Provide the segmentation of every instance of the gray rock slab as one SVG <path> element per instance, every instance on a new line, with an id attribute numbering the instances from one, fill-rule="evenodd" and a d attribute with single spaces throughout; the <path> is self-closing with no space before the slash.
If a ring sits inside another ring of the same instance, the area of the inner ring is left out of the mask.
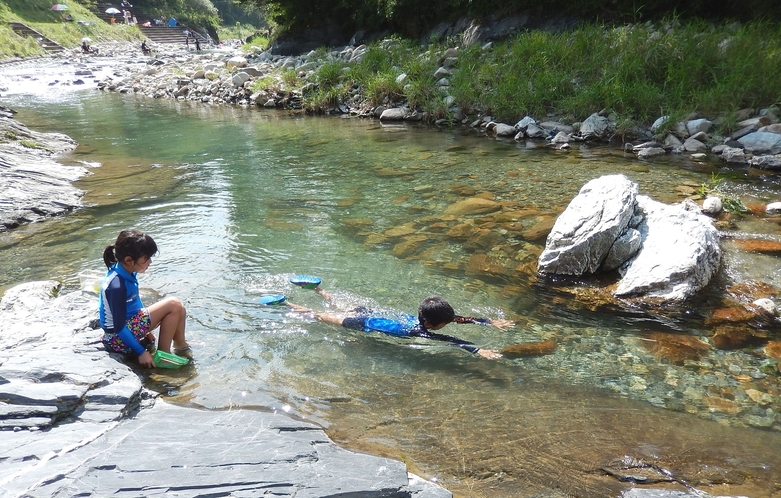
<path id="1" fill-rule="evenodd" d="M 91 390 L 86 393 L 86 401 L 90 403 L 116 405 L 123 405 L 127 404 L 134 398 L 139 396 L 143 388 L 142 384 L 139 378 L 135 376 L 124 376 L 108 385 L 95 389 Z"/>
<path id="2" fill-rule="evenodd" d="M 50 426 L 53 422 L 53 418 L 47 417 L 27 416 L 26 418 L 12 419 L 6 419 L 0 420 L 0 430 L 7 430 L 34 429 L 38 429 Z"/>
<path id="3" fill-rule="evenodd" d="M 26 418 L 40 416 L 53 417 L 57 412 L 57 407 L 52 405 L 30 405 L 10 404 L 4 401 L 0 403 L 0 419 Z"/>
<path id="4" fill-rule="evenodd" d="M 684 491 L 657 489 L 633 488 L 621 494 L 621 498 L 748 498 L 743 496 L 718 496 L 706 494 L 696 491 L 690 492 Z"/>
<path id="5" fill-rule="evenodd" d="M 400 108 L 391 108 L 383 111 L 380 116 L 380 120 L 387 121 L 394 121 L 403 120 L 407 116 L 408 112 L 406 109 Z"/>
<path id="6" fill-rule="evenodd" d="M 607 118 L 594 113 L 584 120 L 580 127 L 580 133 L 582 137 L 586 139 L 591 138 L 605 138 L 610 132 L 611 126 Z"/>
<path id="7" fill-rule="evenodd" d="M 781 170 L 781 154 L 777 154 L 773 155 L 762 155 L 753 157 L 748 160 L 748 163 L 753 166 L 761 169 L 774 170 Z"/>
<path id="8" fill-rule="evenodd" d="M 40 133 L 29 130 L 25 125 L 8 118 L 0 118 L 0 135 L 6 138 L 0 142 L 0 183 L 3 193 L 0 197 L 0 231 L 26 223 L 62 214 L 79 206 L 84 192 L 73 186 L 71 182 L 88 173 L 86 168 L 59 164 L 54 158 L 58 154 L 74 149 L 77 144 L 65 135 Z"/>
<path id="9" fill-rule="evenodd" d="M 56 465 L 50 466 L 37 465 L 6 484 L 4 488 L 23 492 L 30 496 L 178 496 L 259 496 L 266 492 L 275 496 L 318 497 L 327 496 L 403 497 L 412 496 L 405 465 L 398 461 L 351 452 L 334 445 L 317 426 L 276 414 L 248 410 L 212 411 L 181 407 L 158 400 L 153 407 L 140 411 L 135 417 L 125 420 L 90 443 L 58 455 Z M 437 487 L 435 492 L 415 496 L 450 496 Z"/>
<path id="10" fill-rule="evenodd" d="M 781 153 L 781 135 L 775 133 L 765 132 L 754 132 L 740 138 L 738 141 L 742 144 L 746 151 L 756 154 L 777 154 Z"/>

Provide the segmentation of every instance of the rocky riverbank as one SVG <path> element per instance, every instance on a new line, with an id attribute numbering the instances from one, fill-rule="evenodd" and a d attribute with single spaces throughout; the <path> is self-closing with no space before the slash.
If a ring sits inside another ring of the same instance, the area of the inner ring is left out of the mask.
<path id="1" fill-rule="evenodd" d="M 447 90 L 458 61 L 459 47 L 451 47 L 437 54 L 425 53 L 420 56 L 435 57 L 438 68 L 432 75 L 448 109 L 449 118 L 435 118 L 406 102 L 389 102 L 383 105 L 372 105 L 361 86 L 354 87 L 348 98 L 326 110 L 326 114 L 342 114 L 379 119 L 386 122 L 425 122 L 441 125 L 452 123 L 473 128 L 493 139 L 521 142 L 528 140 L 541 142 L 555 149 L 566 150 L 573 144 L 586 141 L 614 142 L 622 136 L 633 140 L 624 144 L 624 150 L 644 160 L 666 154 L 685 154 L 698 161 L 716 160 L 731 164 L 749 165 L 758 169 L 781 170 L 781 111 L 776 107 L 761 109 L 743 109 L 737 112 L 737 130 L 725 137 L 715 132 L 715 125 L 720 119 L 694 115 L 685 120 L 673 123 L 670 116 L 660 116 L 650 127 L 619 131 L 619 116 L 605 111 L 593 114 L 580 123 L 553 117 L 520 116 L 516 123 L 497 122 L 489 114 L 470 119 L 454 102 Z M 367 50 L 366 45 L 340 47 L 324 55 L 319 50 L 296 56 L 280 56 L 268 51 L 241 52 L 237 51 L 157 53 L 142 65 L 131 65 L 107 77 L 97 85 L 101 89 L 124 93 L 131 92 L 153 98 L 171 98 L 214 104 L 230 104 L 270 108 L 301 109 L 305 93 L 318 89 L 318 70 L 325 64 L 340 64 L 345 69 L 363 58 Z M 304 82 L 299 88 L 285 82 L 286 70 Z M 389 50 L 399 42 L 384 39 L 380 46 Z M 396 83 L 403 84 L 408 75 L 399 72 Z"/>
<path id="2" fill-rule="evenodd" d="M 65 135 L 53 133 L 42 133 L 30 130 L 23 124 L 13 119 L 14 112 L 10 109 L 0 106 L 0 185 L 2 185 L 2 197 L 0 197 L 0 232 L 28 223 L 63 214 L 79 207 L 83 193 L 71 183 L 88 172 L 84 167 L 64 166 L 56 162 L 56 156 L 74 149 L 77 143 Z"/>

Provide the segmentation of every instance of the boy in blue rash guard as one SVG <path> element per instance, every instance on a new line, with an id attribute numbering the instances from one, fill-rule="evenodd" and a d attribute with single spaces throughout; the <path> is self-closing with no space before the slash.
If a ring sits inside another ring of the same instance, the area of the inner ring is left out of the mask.
<path id="1" fill-rule="evenodd" d="M 134 229 L 121 231 L 115 243 L 106 247 L 103 254 L 103 258 L 108 270 L 101 286 L 99 297 L 99 319 L 104 332 L 102 341 L 109 351 L 136 355 L 140 364 L 148 368 L 156 366 L 151 353 L 146 349 L 145 344 L 154 345 L 155 338 L 151 331 L 160 326 L 159 349 L 170 353 L 172 344 L 177 348 L 173 351 L 180 356 L 192 357 L 190 349 L 185 338 L 186 311 L 181 301 L 172 297 L 164 299 L 148 307 L 144 307 L 139 296 L 137 274 L 146 272 L 151 263 L 151 259 L 157 252 L 157 245 L 150 236 Z"/>
<path id="2" fill-rule="evenodd" d="M 494 350 L 480 348 L 473 343 L 454 337 L 434 332 L 451 323 L 491 325 L 503 330 L 514 325 L 512 321 L 501 319 L 493 320 L 485 318 L 464 317 L 456 315 L 451 305 L 440 296 L 429 296 L 423 300 L 419 307 L 417 320 L 411 315 L 404 315 L 397 320 L 372 315 L 371 309 L 361 308 L 354 309 L 349 316 L 333 313 L 317 312 L 301 306 L 290 304 L 295 311 L 313 313 L 318 320 L 356 330 L 361 330 L 367 332 L 377 331 L 389 335 L 405 337 L 418 337 L 447 342 L 455 346 L 488 359 L 495 359 L 503 357 L 500 353 Z M 328 300 L 332 297 L 319 287 L 314 290 Z"/>

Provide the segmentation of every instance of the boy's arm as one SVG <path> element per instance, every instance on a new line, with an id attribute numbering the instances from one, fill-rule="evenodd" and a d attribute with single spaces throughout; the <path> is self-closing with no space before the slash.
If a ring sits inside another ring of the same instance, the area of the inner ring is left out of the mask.
<path id="1" fill-rule="evenodd" d="M 318 286 L 314 288 L 314 291 L 322 297 L 327 301 L 332 301 L 333 296 Z"/>
<path id="2" fill-rule="evenodd" d="M 496 351 L 480 348 L 471 342 L 454 337 L 426 330 L 417 329 L 410 333 L 410 336 L 420 337 L 435 340 L 448 342 L 457 347 L 486 358 L 495 359 L 502 356 Z"/>
<path id="3" fill-rule="evenodd" d="M 455 316 L 453 323 L 464 324 L 471 324 L 490 325 L 500 329 L 501 330 L 505 330 L 510 327 L 514 326 L 514 322 L 504 319 L 495 319 L 481 318 L 469 317 Z"/>
<path id="4" fill-rule="evenodd" d="M 432 332 L 428 332 L 425 335 L 420 333 L 419 337 L 423 337 L 435 340 L 443 341 L 448 342 L 455 346 L 465 350 L 473 354 L 477 354 L 481 349 L 473 343 L 450 336 L 443 334 L 436 333 Z"/>

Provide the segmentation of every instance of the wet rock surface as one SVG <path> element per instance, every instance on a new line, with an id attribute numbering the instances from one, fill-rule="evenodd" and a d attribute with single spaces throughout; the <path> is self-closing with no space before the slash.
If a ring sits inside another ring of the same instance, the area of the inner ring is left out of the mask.
<path id="1" fill-rule="evenodd" d="M 0 303 L 0 445 L 4 449 L 0 467 L 0 496 L 137 496 L 141 495 L 212 496 L 258 496 L 268 493 L 285 496 L 447 497 L 452 494 L 407 472 L 404 462 L 347 451 L 334 444 L 318 426 L 275 413 L 252 410 L 206 410 L 170 404 L 144 388 L 137 373 L 101 347 L 101 329 L 94 329 L 96 295 L 82 290 L 55 297 L 60 285 L 53 281 L 23 284 L 7 291 Z"/>
<path id="2" fill-rule="evenodd" d="M 2 192 L 0 199 L 0 232 L 23 224 L 66 213 L 80 206 L 83 192 L 73 186 L 71 182 L 88 173 L 86 168 L 74 166 L 65 166 L 56 162 L 56 156 L 74 149 L 77 144 L 67 136 L 56 133 L 43 133 L 30 130 L 23 124 L 13 118 L 11 113 L 3 113 L 0 117 L 0 185 Z"/>

